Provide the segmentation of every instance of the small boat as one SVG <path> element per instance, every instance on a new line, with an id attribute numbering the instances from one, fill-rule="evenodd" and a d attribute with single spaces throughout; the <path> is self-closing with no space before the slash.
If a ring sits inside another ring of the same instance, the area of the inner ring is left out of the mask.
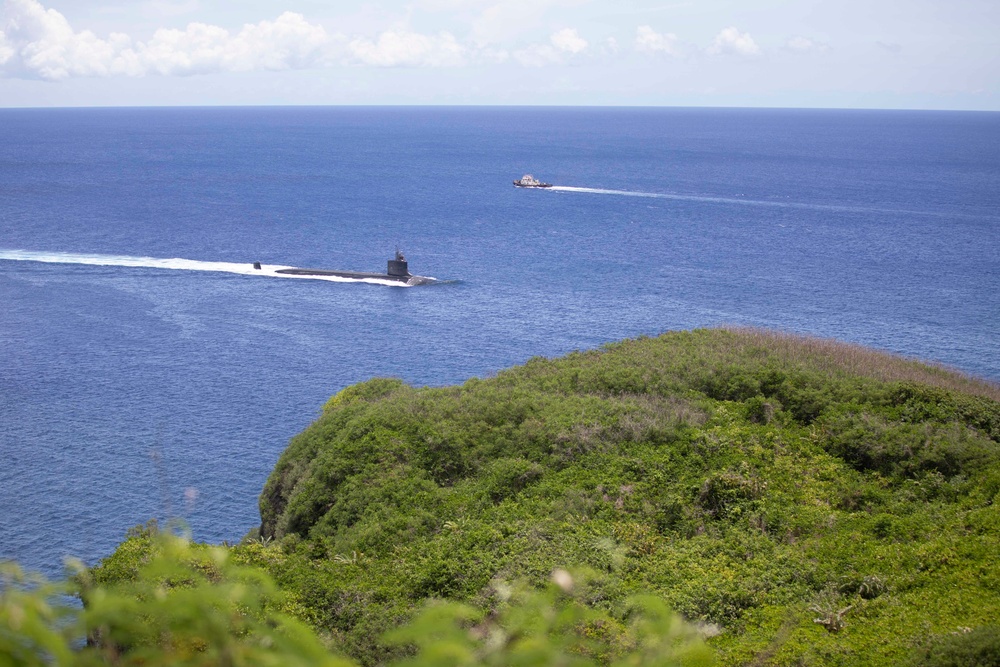
<path id="1" fill-rule="evenodd" d="M 526 174 L 519 179 L 513 181 L 513 185 L 517 187 L 528 188 L 549 188 L 554 186 L 550 183 L 544 183 L 536 179 L 530 174 Z"/>

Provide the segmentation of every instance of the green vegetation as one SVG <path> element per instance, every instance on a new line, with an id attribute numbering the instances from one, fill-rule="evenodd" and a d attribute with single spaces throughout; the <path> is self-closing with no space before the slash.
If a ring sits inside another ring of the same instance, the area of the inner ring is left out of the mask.
<path id="1" fill-rule="evenodd" d="M 318 420 L 290 443 L 261 493 L 261 528 L 225 554 L 228 565 L 275 583 L 253 613 L 298 619 L 315 630 L 325 646 L 362 664 L 694 664 L 705 659 L 695 627 L 721 665 L 995 665 L 1000 639 L 1000 388 L 953 372 L 850 345 L 750 330 L 699 330 L 628 341 L 554 360 L 538 358 L 492 377 L 445 388 L 413 388 L 398 380 L 380 378 L 349 387 L 330 399 Z M 92 573 L 92 586 L 140 586 L 165 549 L 140 530 Z M 238 637 L 255 636 L 259 628 L 239 626 Z"/>
<path id="2" fill-rule="evenodd" d="M 270 568 L 282 587 L 299 593 L 315 624 L 366 665 L 398 654 L 378 638 L 427 598 L 449 598 L 489 611 L 491 581 L 521 579 L 538 586 L 556 567 L 585 566 L 604 575 L 589 594 L 590 604 L 615 616 L 634 593 L 652 593 L 689 619 L 720 631 L 710 642 L 723 664 L 900 664 L 925 645 L 962 627 L 979 627 L 1000 617 L 1000 516 L 995 502 L 1000 484 L 1000 390 L 945 370 L 850 345 L 747 330 L 703 330 L 628 341 L 554 360 L 536 359 L 487 379 L 447 388 L 412 388 L 397 380 L 377 379 L 347 388 L 329 401 L 320 419 L 288 445 L 261 496 L 262 536 L 273 539 L 283 563 Z"/>
<path id="3" fill-rule="evenodd" d="M 75 577 L 60 584 L 51 584 L 37 577 L 26 577 L 17 567 L 7 564 L 0 572 L 0 665 L 141 665 L 145 666 L 170 665 L 260 665 L 348 667 L 351 662 L 333 657 L 305 624 L 282 611 L 287 599 L 262 570 L 233 563 L 224 547 L 194 548 L 184 539 L 142 531 L 132 534 L 111 560 L 117 563 L 131 563 L 131 572 L 114 571 L 114 565 L 94 575 L 77 564 Z M 67 601 L 67 594 L 79 595 L 84 602 L 83 610 Z"/>
<path id="4" fill-rule="evenodd" d="M 994 667 L 1000 664 L 1000 626 L 984 626 L 975 630 L 963 628 L 947 637 L 937 645 L 927 649 L 920 659 L 920 664 L 924 667 Z"/>
<path id="5" fill-rule="evenodd" d="M 293 595 L 279 592 L 264 570 L 237 564 L 225 548 L 190 544 L 187 540 L 147 528 L 133 531 L 119 550 L 95 573 L 78 566 L 74 579 L 58 585 L 26 576 L 10 564 L 0 569 L 0 666 L 73 665 L 239 667 L 356 667 L 356 662 L 335 656 L 308 626 L 288 615 L 298 607 Z M 613 655 L 619 667 L 642 665 L 698 667 L 712 665 L 712 655 L 695 630 L 653 598 L 638 596 L 628 601 L 626 624 L 587 604 L 571 574 L 559 570 L 546 590 L 535 590 L 498 584 L 496 613 L 487 614 L 463 604 L 433 600 L 419 608 L 413 621 L 386 634 L 382 639 L 408 656 L 390 662 L 390 667 L 453 667 L 497 665 L 597 667 Z M 80 595 L 85 605 L 82 610 L 66 602 L 66 594 Z"/>

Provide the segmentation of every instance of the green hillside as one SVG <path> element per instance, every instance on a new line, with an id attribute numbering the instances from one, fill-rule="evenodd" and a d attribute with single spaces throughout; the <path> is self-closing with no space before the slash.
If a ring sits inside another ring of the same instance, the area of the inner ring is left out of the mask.
<path id="1" fill-rule="evenodd" d="M 85 610 L 50 609 L 43 599 L 0 586 L 0 648 L 38 657 L 66 653 L 83 631 L 93 642 L 63 664 L 184 664 L 541 665 L 843 665 L 1000 666 L 1000 388 L 957 373 L 855 346 L 753 330 L 716 329 L 674 333 L 627 341 L 553 360 L 537 358 L 492 377 L 445 388 L 413 388 L 396 379 L 375 379 L 348 387 L 329 400 L 318 420 L 288 444 L 259 500 L 263 524 L 238 545 L 225 548 L 174 542 L 146 529 L 135 530 L 101 566 L 74 579 Z M 30 620 L 39 647 L 23 639 Z"/>
<path id="2" fill-rule="evenodd" d="M 700 330 L 627 341 L 553 360 L 538 358 L 492 377 L 445 388 L 412 388 L 395 379 L 375 379 L 349 387 L 330 399 L 317 421 L 291 441 L 262 491 L 260 542 L 236 548 L 235 557 L 263 566 L 302 604 L 302 615 L 336 647 L 370 665 L 401 652 L 380 640 L 385 631 L 407 620 L 426 598 L 461 600 L 486 611 L 496 605 L 497 581 L 542 585 L 558 567 L 572 570 L 584 584 L 586 602 L 624 623 L 624 602 L 635 593 L 652 593 L 688 619 L 699 623 L 723 665 L 900 665 L 936 646 L 991 634 L 1000 614 L 1000 389 L 946 370 L 853 346 L 751 330 Z"/>

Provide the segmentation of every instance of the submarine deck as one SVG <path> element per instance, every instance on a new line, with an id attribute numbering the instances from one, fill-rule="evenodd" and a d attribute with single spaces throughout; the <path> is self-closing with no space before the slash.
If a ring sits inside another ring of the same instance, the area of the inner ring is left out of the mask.
<path id="1" fill-rule="evenodd" d="M 310 276 L 328 276 L 359 279 L 372 279 L 391 280 L 401 282 L 406 282 L 414 276 L 409 275 L 397 276 L 381 273 L 346 271 L 300 268 L 289 268 L 287 269 L 278 269 L 274 273 L 284 274 Z"/>

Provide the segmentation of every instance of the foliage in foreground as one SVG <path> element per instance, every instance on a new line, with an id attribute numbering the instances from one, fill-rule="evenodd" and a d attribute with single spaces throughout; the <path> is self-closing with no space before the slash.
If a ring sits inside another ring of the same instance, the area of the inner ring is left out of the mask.
<path id="1" fill-rule="evenodd" d="M 146 534 L 144 556 L 129 577 L 112 582 L 97 582 L 85 568 L 77 566 L 71 579 L 55 584 L 24 575 L 15 564 L 4 563 L 0 585 L 0 665 L 229 665 L 346 666 L 352 663 L 332 656 L 307 625 L 280 610 L 288 597 L 280 592 L 262 569 L 234 564 L 223 547 L 193 548 L 184 538 Z M 73 602 L 76 595 L 84 601 L 83 608 Z"/>
<path id="2" fill-rule="evenodd" d="M 72 581 L 56 584 L 25 576 L 14 564 L 3 565 L 0 593 L 0 665 L 102 665 L 307 666 L 348 667 L 357 663 L 334 656 L 308 627 L 281 610 L 295 605 L 261 569 L 234 563 L 223 548 L 192 545 L 182 538 L 145 532 L 132 535 L 127 542 L 138 566 L 131 576 L 109 583 L 80 568 Z M 693 628 L 665 609 L 660 600 L 638 597 L 627 601 L 622 622 L 586 604 L 569 572 L 558 571 L 549 587 L 540 591 L 496 582 L 497 608 L 489 615 L 466 605 L 439 601 L 426 604 L 411 623 L 394 629 L 384 641 L 401 649 L 404 655 L 390 665 L 457 667 L 484 665 L 570 665 L 584 667 L 611 662 L 616 665 L 692 666 L 713 664 L 711 655 Z M 82 610 L 64 597 L 71 592 L 81 595 L 85 605 Z"/>

